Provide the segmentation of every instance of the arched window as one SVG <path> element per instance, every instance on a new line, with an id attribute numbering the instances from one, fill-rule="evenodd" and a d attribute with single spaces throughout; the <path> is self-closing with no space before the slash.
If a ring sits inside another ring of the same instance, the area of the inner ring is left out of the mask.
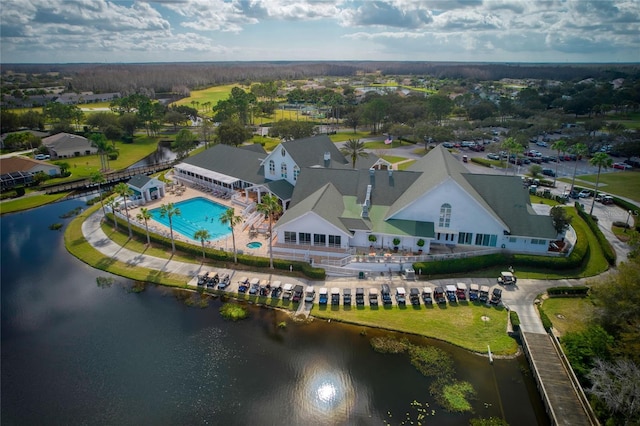
<path id="1" fill-rule="evenodd" d="M 286 179 L 287 177 L 287 164 L 283 162 L 281 165 L 281 178 Z"/>
<path id="2" fill-rule="evenodd" d="M 286 150 L 283 148 L 281 148 L 281 156 L 284 157 L 286 156 Z"/>
<path id="3" fill-rule="evenodd" d="M 269 174 L 273 175 L 274 173 L 275 175 L 275 164 L 273 160 L 270 160 L 269 165 Z"/>
<path id="4" fill-rule="evenodd" d="M 300 172 L 300 168 L 296 165 L 295 164 L 293 171 L 293 177 L 294 181 L 297 181 L 298 176 Z"/>
<path id="5" fill-rule="evenodd" d="M 451 205 L 447 203 L 446 203 L 441 206 L 439 220 L 439 227 L 444 228 L 449 228 L 450 226 L 451 212 Z"/>

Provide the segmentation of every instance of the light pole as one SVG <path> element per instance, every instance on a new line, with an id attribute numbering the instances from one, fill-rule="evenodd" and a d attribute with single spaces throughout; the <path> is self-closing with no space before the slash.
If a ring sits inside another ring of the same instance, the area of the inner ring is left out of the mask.
<path id="1" fill-rule="evenodd" d="M 626 233 L 628 228 L 629 228 L 629 221 L 632 211 L 633 210 L 628 210 L 628 215 L 626 220 L 626 224 L 624 232 Z"/>

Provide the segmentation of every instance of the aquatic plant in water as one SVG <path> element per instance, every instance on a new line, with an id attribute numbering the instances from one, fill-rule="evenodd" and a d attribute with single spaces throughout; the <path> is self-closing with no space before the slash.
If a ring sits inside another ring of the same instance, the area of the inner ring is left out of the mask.
<path id="1" fill-rule="evenodd" d="M 244 307 L 240 305 L 233 303 L 225 303 L 220 309 L 220 313 L 224 318 L 229 319 L 235 321 L 247 318 L 248 316 L 248 310 Z"/>

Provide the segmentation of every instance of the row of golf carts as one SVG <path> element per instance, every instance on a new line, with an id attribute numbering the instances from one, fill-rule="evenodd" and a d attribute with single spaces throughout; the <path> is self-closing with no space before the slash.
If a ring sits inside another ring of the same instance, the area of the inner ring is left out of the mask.
<path id="1" fill-rule="evenodd" d="M 501 302 L 502 292 L 501 288 L 494 288 L 492 292 L 488 286 L 481 286 L 473 283 L 469 285 L 468 290 L 466 283 L 458 283 L 455 285 L 437 286 L 433 291 L 433 296 L 428 298 L 438 304 L 455 303 L 466 301 L 485 303 L 497 305 Z M 423 299 L 426 291 L 432 291 L 427 286 L 423 291 Z"/>

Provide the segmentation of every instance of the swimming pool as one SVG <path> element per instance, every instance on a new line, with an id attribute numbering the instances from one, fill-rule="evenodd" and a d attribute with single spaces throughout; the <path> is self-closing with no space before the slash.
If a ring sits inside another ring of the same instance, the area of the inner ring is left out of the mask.
<path id="1" fill-rule="evenodd" d="M 193 240 L 196 231 L 202 229 L 206 229 L 211 236 L 211 240 L 223 238 L 231 233 L 231 228 L 225 225 L 222 225 L 219 219 L 220 215 L 228 209 L 227 207 L 214 202 L 202 197 L 198 197 L 175 203 L 175 207 L 179 209 L 182 214 L 172 216 L 173 231 Z M 160 208 L 150 210 L 153 219 L 169 228 L 169 221 L 167 216 L 163 217 L 160 216 Z"/>

